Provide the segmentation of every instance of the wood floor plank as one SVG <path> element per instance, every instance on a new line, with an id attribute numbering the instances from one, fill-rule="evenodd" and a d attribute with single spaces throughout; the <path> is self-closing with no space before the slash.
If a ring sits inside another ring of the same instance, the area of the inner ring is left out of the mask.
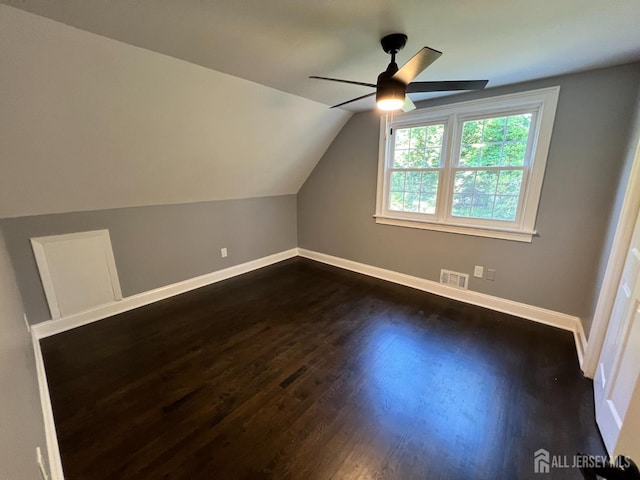
<path id="1" fill-rule="evenodd" d="M 571 333 L 302 259 L 296 258 L 91 324 L 41 341 L 66 479 L 70 480 L 185 479 L 498 479 L 545 478 L 533 474 L 533 452 L 542 447 L 557 455 L 574 455 L 578 450 L 600 455 L 605 451 L 595 425 L 591 382 L 580 374 Z M 576 469 L 557 469 L 550 478 L 581 479 Z"/>

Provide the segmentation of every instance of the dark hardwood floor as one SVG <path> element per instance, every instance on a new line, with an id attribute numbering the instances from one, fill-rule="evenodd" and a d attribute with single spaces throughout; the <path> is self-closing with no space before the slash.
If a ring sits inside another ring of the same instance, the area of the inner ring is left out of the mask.
<path id="1" fill-rule="evenodd" d="M 533 452 L 543 447 L 554 455 L 573 455 L 578 451 L 602 455 L 603 447 L 594 422 L 592 383 L 581 375 L 571 333 L 297 258 L 42 340 L 42 346 L 66 479 L 134 479 L 581 479 L 578 469 L 554 469 L 550 475 L 533 473 Z"/>

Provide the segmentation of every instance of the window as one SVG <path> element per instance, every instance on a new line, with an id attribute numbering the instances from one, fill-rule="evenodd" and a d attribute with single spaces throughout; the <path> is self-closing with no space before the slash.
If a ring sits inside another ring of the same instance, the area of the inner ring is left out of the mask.
<path id="1" fill-rule="evenodd" d="M 535 220 L 559 91 L 557 87 L 419 110 L 381 119 L 381 138 L 376 219 L 377 223 L 469 234 L 530 242 L 535 232 Z"/>

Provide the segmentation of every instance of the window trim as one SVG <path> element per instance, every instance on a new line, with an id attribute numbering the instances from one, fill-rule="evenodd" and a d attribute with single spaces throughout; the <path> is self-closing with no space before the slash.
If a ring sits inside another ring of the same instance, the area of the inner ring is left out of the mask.
<path id="1" fill-rule="evenodd" d="M 415 110 L 409 113 L 397 114 L 390 120 L 388 116 L 382 116 L 380 122 L 379 153 L 375 221 L 379 224 L 389 225 L 528 242 L 536 235 L 535 225 L 556 111 L 560 87 L 552 87 Z M 534 110 L 535 124 L 527 149 L 531 150 L 529 167 L 524 169 L 523 184 L 518 214 L 514 222 L 453 217 L 450 213 L 450 193 L 451 175 L 455 170 L 454 155 L 459 147 L 462 122 L 475 118 L 486 118 L 494 114 L 506 115 Z M 390 167 L 386 166 L 390 158 L 391 142 L 387 142 L 388 128 L 403 128 L 445 123 L 445 135 L 443 142 L 442 174 L 439 179 L 438 200 L 439 205 L 434 215 L 389 210 L 387 206 L 390 186 Z"/>

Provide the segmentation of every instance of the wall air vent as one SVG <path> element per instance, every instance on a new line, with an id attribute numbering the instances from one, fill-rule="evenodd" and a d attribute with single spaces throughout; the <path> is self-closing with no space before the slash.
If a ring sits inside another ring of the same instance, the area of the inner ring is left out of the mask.
<path id="1" fill-rule="evenodd" d="M 467 290 L 468 288 L 469 275 L 463 273 L 447 270 L 442 269 L 440 275 L 440 283 L 450 286 Z"/>

